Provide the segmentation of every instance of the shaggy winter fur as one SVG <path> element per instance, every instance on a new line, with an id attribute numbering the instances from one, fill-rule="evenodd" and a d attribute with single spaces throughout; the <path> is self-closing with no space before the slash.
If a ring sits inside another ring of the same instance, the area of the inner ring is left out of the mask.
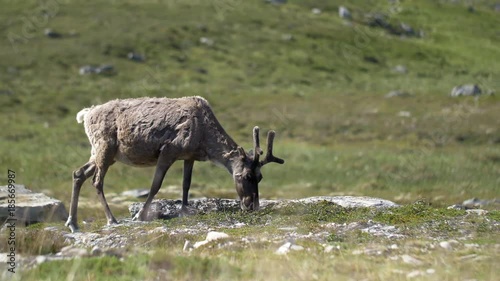
<path id="1" fill-rule="evenodd" d="M 186 206 L 194 161 L 202 161 L 209 160 L 225 167 L 233 176 L 238 194 L 241 200 L 241 207 L 246 210 L 258 209 L 258 183 L 262 177 L 259 168 L 270 162 L 283 163 L 284 161 L 271 155 L 274 132 L 268 132 L 268 153 L 264 161 L 259 161 L 260 150 L 258 138 L 258 127 L 254 128 L 255 153 L 249 156 L 227 134 L 219 123 L 206 100 L 200 97 L 186 97 L 177 99 L 161 98 L 146 98 L 115 100 L 80 111 L 76 118 L 79 123 L 84 122 L 85 131 L 92 147 L 90 160 L 73 174 L 73 191 L 70 210 L 70 215 L 66 224 L 73 231 L 77 231 L 77 211 L 78 199 L 81 186 L 86 179 L 93 176 L 93 184 L 96 188 L 99 199 L 105 209 L 105 213 L 109 224 L 118 222 L 113 216 L 106 201 L 103 190 L 103 181 L 108 168 L 116 161 L 135 166 L 157 166 L 150 193 L 143 208 L 134 219 L 146 220 L 149 206 L 160 187 L 166 172 L 173 162 L 184 159 L 183 210 Z"/>

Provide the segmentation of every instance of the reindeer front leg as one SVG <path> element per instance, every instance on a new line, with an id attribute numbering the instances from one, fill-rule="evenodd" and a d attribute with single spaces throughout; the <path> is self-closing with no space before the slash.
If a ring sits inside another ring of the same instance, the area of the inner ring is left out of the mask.
<path id="1" fill-rule="evenodd" d="M 76 232 L 78 231 L 77 216 L 77 211 L 80 191 L 82 186 L 86 179 L 92 176 L 95 172 L 95 168 L 96 168 L 95 164 L 92 160 L 87 163 L 78 169 L 73 172 L 73 184 L 71 201 L 70 206 L 70 213 L 65 226 L 69 227 L 72 233 Z"/>
<path id="2" fill-rule="evenodd" d="M 174 151 L 168 151 L 169 144 L 163 145 L 159 155 L 155 171 L 155 173 L 151 187 L 150 192 L 147 199 L 143 206 L 138 213 L 134 216 L 133 220 L 144 221 L 148 219 L 148 214 L 150 206 L 154 197 L 158 192 L 161 187 L 162 183 L 167 172 L 170 167 L 176 160 L 172 155 L 175 155 L 175 153 L 171 153 Z"/>

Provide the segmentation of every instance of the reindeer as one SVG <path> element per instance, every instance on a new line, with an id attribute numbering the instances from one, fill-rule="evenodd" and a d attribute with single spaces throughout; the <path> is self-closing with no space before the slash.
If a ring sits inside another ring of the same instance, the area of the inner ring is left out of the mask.
<path id="1" fill-rule="evenodd" d="M 253 152 L 246 153 L 224 130 L 215 116 L 209 104 L 204 98 L 195 96 L 180 98 L 153 98 L 119 99 L 81 110 L 77 115 L 77 123 L 84 123 L 85 131 L 92 147 L 89 161 L 81 167 L 73 172 L 73 183 L 69 217 L 65 225 L 73 232 L 78 231 L 77 218 L 77 211 L 80 189 L 85 180 L 92 176 L 92 184 L 96 188 L 98 197 L 104 209 L 108 225 L 118 223 L 111 211 L 106 200 L 103 187 L 104 179 L 109 167 L 117 161 L 130 165 L 139 167 L 156 166 L 154 176 L 149 195 L 142 208 L 133 219 L 143 221 L 149 219 L 148 212 L 153 199 L 159 190 L 168 169 L 176 160 L 184 160 L 183 181 L 182 212 L 188 212 L 188 194 L 190 187 L 194 161 L 210 161 L 225 167 L 233 177 L 237 193 L 240 199 L 240 206 L 243 211 L 259 210 L 258 184 L 262 180 L 261 167 L 272 162 L 283 164 L 284 160 L 273 156 L 274 131 L 269 131 L 267 137 L 267 153 L 263 160 L 259 159 L 263 152 L 260 147 L 258 126 L 253 128 Z"/>

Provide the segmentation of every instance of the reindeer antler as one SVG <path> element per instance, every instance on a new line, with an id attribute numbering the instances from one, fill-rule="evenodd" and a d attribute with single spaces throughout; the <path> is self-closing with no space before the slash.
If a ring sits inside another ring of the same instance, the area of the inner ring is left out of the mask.
<path id="1" fill-rule="evenodd" d="M 253 154 L 254 152 L 254 162 L 257 163 L 259 162 L 259 156 L 263 154 L 263 152 L 261 148 L 260 149 L 259 131 L 260 130 L 258 126 L 255 126 L 253 129 L 253 133 L 254 149 Z"/>
<path id="2" fill-rule="evenodd" d="M 285 163 L 284 162 L 284 160 L 274 156 L 272 152 L 273 148 L 273 143 L 276 132 L 272 130 L 268 132 L 267 143 L 267 151 L 266 156 L 264 160 L 260 162 L 261 167 L 262 166 L 268 163 L 273 162 L 281 164 Z M 254 136 L 255 134 L 255 127 L 254 129 Z"/>

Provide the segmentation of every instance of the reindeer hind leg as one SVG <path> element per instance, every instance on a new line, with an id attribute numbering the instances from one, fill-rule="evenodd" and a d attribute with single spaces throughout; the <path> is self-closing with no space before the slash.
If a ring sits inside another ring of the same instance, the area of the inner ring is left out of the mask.
<path id="1" fill-rule="evenodd" d="M 99 200 L 104 208 L 105 213 L 107 220 L 108 225 L 118 223 L 111 211 L 108 204 L 104 194 L 104 178 L 107 172 L 109 167 L 115 162 L 114 159 L 116 152 L 115 147 L 107 145 L 107 142 L 98 147 L 100 149 L 96 155 L 96 169 L 93 180 L 93 185 L 96 189 Z"/>

